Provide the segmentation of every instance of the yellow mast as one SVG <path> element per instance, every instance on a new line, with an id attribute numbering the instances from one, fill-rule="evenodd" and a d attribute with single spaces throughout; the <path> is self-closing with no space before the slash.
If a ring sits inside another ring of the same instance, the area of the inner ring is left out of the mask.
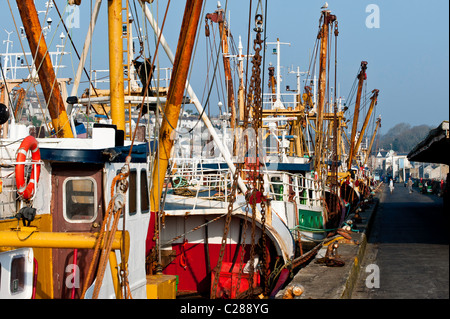
<path id="1" fill-rule="evenodd" d="M 377 133 L 378 128 L 381 126 L 381 118 L 378 118 L 376 122 L 376 126 L 374 132 L 372 136 L 371 141 L 367 150 L 365 158 L 363 165 L 364 166 L 367 162 L 369 155 L 370 155 L 374 140 Z"/>
<path id="2" fill-rule="evenodd" d="M 357 153 L 361 143 L 367 126 L 372 113 L 374 107 L 377 103 L 377 98 L 379 91 L 380 90 L 375 89 L 372 91 L 373 95 L 371 98 L 371 103 L 364 122 L 359 136 L 357 142 L 353 151 L 353 155 Z"/>
<path id="3" fill-rule="evenodd" d="M 331 15 L 329 10 L 322 10 L 323 20 L 323 24 L 318 37 L 320 37 L 321 41 L 320 49 L 319 72 L 319 91 L 316 121 L 315 155 L 314 169 L 317 173 L 320 179 L 321 172 L 320 167 L 321 163 L 323 138 L 323 129 L 325 98 L 325 93 L 326 85 L 327 81 L 326 76 L 327 54 L 329 33 L 329 25 L 336 20 L 336 15 Z"/>
<path id="4" fill-rule="evenodd" d="M 269 88 L 271 89 L 272 97 L 272 102 L 275 102 L 276 100 L 276 80 L 274 75 L 275 69 L 273 66 L 271 66 L 268 68 L 269 74 Z"/>
<path id="5" fill-rule="evenodd" d="M 245 91 L 244 89 L 243 62 L 244 56 L 242 53 L 243 48 L 240 36 L 239 39 L 239 44 L 238 48 L 239 52 L 238 59 L 239 80 L 238 97 L 238 119 L 239 123 L 243 122 L 244 118 L 245 97 L 244 95 Z"/>
<path id="6" fill-rule="evenodd" d="M 159 205 L 165 176 L 169 161 L 171 151 L 174 141 L 174 130 L 177 126 L 184 91 L 192 53 L 203 0 L 187 0 L 176 53 L 170 85 L 163 117 L 160 129 L 158 147 L 153 167 L 152 186 L 150 197 L 151 212 L 159 212 Z"/>
<path id="7" fill-rule="evenodd" d="M 112 124 L 116 125 L 118 130 L 121 130 L 125 132 L 125 118 L 124 95 L 124 81 L 123 58 L 122 22 L 122 0 L 108 0 L 108 22 L 109 44 L 109 58 L 110 80 L 110 99 Z"/>
<path id="8" fill-rule="evenodd" d="M 352 130 L 351 134 L 349 154 L 348 158 L 347 169 L 350 170 L 351 168 L 352 163 L 354 155 L 354 151 L 355 139 L 358 121 L 360 104 L 361 95 L 363 83 L 366 77 L 367 62 L 362 60 L 361 65 L 361 70 L 357 77 L 358 79 L 358 87 L 356 99 L 355 104 L 355 109 L 353 119 Z"/>

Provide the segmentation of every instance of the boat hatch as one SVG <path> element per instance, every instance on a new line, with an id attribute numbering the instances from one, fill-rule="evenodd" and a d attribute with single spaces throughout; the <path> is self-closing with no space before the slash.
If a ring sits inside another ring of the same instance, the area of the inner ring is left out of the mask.
<path id="1" fill-rule="evenodd" d="M 0 299 L 28 299 L 32 297 L 33 283 L 33 264 L 34 256 L 32 248 L 22 248 L 14 250 L 0 253 Z"/>

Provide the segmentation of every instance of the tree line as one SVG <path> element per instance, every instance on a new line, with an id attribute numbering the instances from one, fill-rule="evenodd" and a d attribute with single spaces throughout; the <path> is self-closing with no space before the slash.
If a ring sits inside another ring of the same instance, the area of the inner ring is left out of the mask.
<path id="1" fill-rule="evenodd" d="M 398 153 L 407 153 L 411 151 L 415 146 L 423 140 L 434 127 L 426 125 L 411 126 L 410 124 L 404 123 L 399 123 L 390 129 L 383 135 L 379 136 L 377 149 L 390 150 L 392 144 L 392 149 Z M 372 151 L 375 151 L 375 144 Z"/>

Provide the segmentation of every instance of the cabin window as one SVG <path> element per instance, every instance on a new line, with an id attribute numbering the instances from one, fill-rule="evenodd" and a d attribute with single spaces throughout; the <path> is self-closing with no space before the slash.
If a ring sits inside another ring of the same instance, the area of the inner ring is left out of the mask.
<path id="1" fill-rule="evenodd" d="M 14 257 L 11 263 L 10 282 L 10 292 L 13 294 L 19 293 L 23 291 L 25 286 L 25 257 L 23 256 L 17 256 L 15 257 Z"/>
<path id="2" fill-rule="evenodd" d="M 149 197 L 148 182 L 147 171 L 145 170 L 141 170 L 140 177 L 140 182 L 141 188 L 140 186 L 141 202 L 141 213 L 148 213 L 149 211 Z"/>
<path id="3" fill-rule="evenodd" d="M 63 213 L 65 220 L 72 223 L 88 223 L 94 221 L 97 216 L 97 188 L 96 181 L 90 177 L 72 177 L 65 179 L 63 187 L 63 205 L 64 203 Z"/>
<path id="4" fill-rule="evenodd" d="M 128 197 L 128 214 L 131 216 L 136 214 L 138 210 L 137 195 L 138 190 L 137 188 L 138 184 L 137 177 L 137 171 L 134 169 L 130 171 L 128 179 L 128 191 L 127 189 Z M 149 202 L 148 183 L 147 170 L 140 170 L 140 183 L 139 181 L 140 188 L 139 193 L 140 191 L 140 213 L 149 213 Z M 121 172 L 119 171 L 116 173 L 118 174 Z"/>
<path id="5" fill-rule="evenodd" d="M 129 200 L 129 215 L 135 215 L 137 211 L 137 206 L 136 181 L 137 176 L 136 171 L 137 170 L 131 170 L 129 176 L 129 184 L 128 188 Z"/>
<path id="6" fill-rule="evenodd" d="M 278 201 L 282 201 L 283 199 L 283 185 L 282 181 L 280 177 L 271 177 L 271 184 L 275 197 L 276 200 Z"/>

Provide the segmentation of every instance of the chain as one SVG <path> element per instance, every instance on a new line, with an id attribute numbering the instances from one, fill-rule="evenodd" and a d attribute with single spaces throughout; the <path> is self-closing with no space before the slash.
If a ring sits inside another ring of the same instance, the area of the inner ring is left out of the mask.
<path id="1" fill-rule="evenodd" d="M 257 135 L 259 134 L 259 130 L 262 126 L 262 107 L 261 84 L 261 70 L 262 58 L 261 53 L 263 40 L 261 38 L 263 17 L 260 13 L 255 16 L 255 25 L 256 37 L 254 41 L 254 53 L 252 61 L 252 74 L 248 93 L 246 106 L 244 110 L 244 129 L 248 128 L 250 114 L 252 119 L 252 127 Z M 258 135 L 255 139 L 255 163 L 251 167 L 248 176 L 248 182 L 249 190 L 246 195 L 247 204 L 245 208 L 246 216 L 243 229 L 243 240 L 241 244 L 241 260 L 237 286 L 236 293 L 239 293 L 240 281 L 243 269 L 243 258 L 245 254 L 244 248 L 247 229 L 247 220 L 250 204 L 252 211 L 252 225 L 251 240 L 249 282 L 249 294 L 251 295 L 253 291 L 254 260 L 255 254 L 256 210 L 256 198 L 257 192 L 264 193 L 264 183 L 262 175 L 260 173 L 260 162 L 258 156 Z M 218 261 L 216 265 L 211 297 L 212 299 L 216 298 L 216 292 L 228 234 L 233 210 L 233 204 L 236 198 L 237 181 L 242 166 L 238 164 L 233 177 L 233 181 L 231 197 L 228 208 Z M 262 239 L 262 244 L 263 258 L 262 262 L 266 291 L 268 277 L 266 274 L 265 262 L 267 259 L 265 231 L 265 203 L 263 198 L 261 205 Z M 246 134 L 246 149 L 248 149 L 249 143 Z"/>
<path id="2" fill-rule="evenodd" d="M 245 210 L 246 215 L 244 221 L 242 232 L 243 232 L 242 238 L 241 247 L 240 266 L 238 276 L 238 280 L 236 289 L 236 293 L 240 291 L 240 288 L 241 278 L 243 270 L 243 261 L 245 253 L 245 247 L 246 235 L 248 227 L 247 219 L 248 217 L 249 209 L 249 205 L 247 201 L 246 205 Z"/>
<path id="3" fill-rule="evenodd" d="M 263 40 L 261 40 L 262 26 L 262 15 L 256 15 L 255 20 L 257 34 L 254 46 L 255 52 L 258 52 L 257 60 L 254 66 L 254 77 L 255 85 L 254 94 L 255 98 L 254 103 L 254 117 L 253 121 L 256 133 L 263 135 L 260 131 L 262 128 L 262 104 L 261 97 L 262 99 L 261 84 L 261 57 L 259 54 L 262 48 L 262 44 Z M 264 293 L 267 294 L 268 287 L 267 282 L 268 280 L 266 262 L 268 259 L 266 247 L 265 222 L 266 220 L 265 216 L 266 208 L 264 192 L 264 180 L 263 176 L 260 172 L 260 166 L 262 163 L 258 160 L 258 168 L 255 164 L 255 173 L 257 173 L 259 184 L 259 190 L 262 195 L 261 208 L 261 214 L 262 250 L 263 254 L 261 262 L 261 267 L 264 280 Z M 258 155 L 258 143 L 259 138 L 257 136 L 256 141 L 256 150 Z"/>
<path id="4" fill-rule="evenodd" d="M 267 272 L 268 268 L 268 256 L 266 246 L 266 236 L 265 232 L 266 228 L 265 226 L 266 218 L 266 210 L 265 197 L 261 202 L 261 219 L 262 245 L 262 249 L 263 257 L 261 261 L 261 268 L 264 281 L 264 295 L 268 295 L 268 281 L 269 277 Z M 260 175 L 260 185 L 262 193 L 264 194 L 264 180 L 262 175 Z"/>
<path id="5" fill-rule="evenodd" d="M 262 126 L 262 111 L 261 88 L 261 67 L 262 57 L 260 53 L 262 49 L 262 41 L 261 37 L 262 29 L 262 15 L 258 13 L 255 17 L 255 25 L 256 37 L 254 41 L 254 55 L 252 61 L 252 73 L 247 101 L 246 115 L 244 118 L 244 125 L 248 126 L 248 117 L 252 109 L 252 127 L 256 135 L 255 142 L 255 163 L 250 167 L 249 178 L 249 183 L 252 187 L 246 195 L 247 203 L 246 214 L 248 211 L 249 200 L 252 209 L 251 244 L 249 263 L 249 295 L 252 295 L 253 289 L 254 260 L 255 254 L 256 210 L 256 196 L 258 191 L 263 195 L 264 184 L 260 169 L 258 137 L 259 131 Z M 263 269 L 267 257 L 265 247 L 265 205 L 263 200 L 261 203 L 262 241 L 263 260 L 262 261 Z M 240 281 L 238 279 L 238 290 L 239 292 Z M 241 270 L 238 277 L 241 278 Z"/>
<path id="6" fill-rule="evenodd" d="M 237 165 L 235 172 L 233 176 L 233 181 L 227 213 L 225 221 L 224 233 L 221 242 L 221 247 L 217 264 L 214 271 L 215 273 L 214 280 L 212 288 L 212 293 L 210 297 L 215 300 L 218 282 L 223 260 L 226 243 L 232 216 L 233 208 L 234 203 L 236 199 L 237 184 L 240 171 L 240 165 Z"/>

